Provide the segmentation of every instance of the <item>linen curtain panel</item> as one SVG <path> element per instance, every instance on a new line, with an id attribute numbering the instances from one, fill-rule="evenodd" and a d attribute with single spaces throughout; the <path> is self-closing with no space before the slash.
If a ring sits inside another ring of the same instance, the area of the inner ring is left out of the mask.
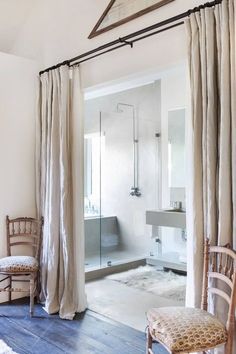
<path id="1" fill-rule="evenodd" d="M 86 303 L 84 287 L 84 266 L 83 211 L 83 141 L 82 95 L 80 89 L 79 70 L 78 66 L 72 70 L 72 79 L 70 79 L 70 69 L 66 65 L 54 70 L 42 74 L 39 81 L 38 100 L 37 130 L 36 165 L 37 205 L 38 215 L 44 217 L 43 240 L 41 254 L 41 299 L 45 304 L 45 310 L 50 314 L 58 312 L 62 319 L 73 319 L 76 312 L 85 311 Z"/>
<path id="2" fill-rule="evenodd" d="M 230 244 L 236 246 L 236 100 L 235 64 L 235 0 L 223 0 L 221 4 L 217 5 L 213 8 L 206 8 L 191 15 L 186 24 L 188 43 L 188 55 L 190 71 L 192 118 L 190 130 L 192 143 L 191 150 L 191 158 L 192 162 L 188 206 L 189 211 L 188 220 L 189 235 L 188 254 L 188 280 L 187 293 L 188 305 L 199 306 L 201 299 L 203 260 L 203 251 L 204 237 L 209 237 L 211 245 L 223 245 Z M 224 318 L 225 306 L 218 306 L 220 317 Z"/>

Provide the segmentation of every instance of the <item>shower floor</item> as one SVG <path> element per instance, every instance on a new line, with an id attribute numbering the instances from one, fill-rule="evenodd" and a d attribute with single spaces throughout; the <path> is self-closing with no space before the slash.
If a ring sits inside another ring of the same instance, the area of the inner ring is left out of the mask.
<path id="1" fill-rule="evenodd" d="M 128 262 L 130 261 L 134 261 L 140 259 L 147 258 L 147 255 L 138 254 L 128 251 L 117 250 L 117 251 L 108 252 L 101 255 L 99 254 L 88 257 L 85 258 L 85 271 L 97 269 L 101 267 L 106 267 Z M 108 265 L 108 262 L 112 262 L 110 263 Z"/>

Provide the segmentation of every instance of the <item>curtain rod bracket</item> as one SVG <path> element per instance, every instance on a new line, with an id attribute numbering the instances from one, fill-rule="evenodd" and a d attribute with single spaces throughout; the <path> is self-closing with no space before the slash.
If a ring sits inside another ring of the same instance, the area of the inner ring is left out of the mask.
<path id="1" fill-rule="evenodd" d="M 119 40 L 120 42 L 125 44 L 130 45 L 131 48 L 133 48 L 133 42 L 132 41 L 128 41 L 120 37 Z"/>
<path id="2" fill-rule="evenodd" d="M 70 65 L 70 61 L 69 60 L 65 60 L 61 65 L 61 66 L 64 65 L 70 66 L 68 65 Z"/>

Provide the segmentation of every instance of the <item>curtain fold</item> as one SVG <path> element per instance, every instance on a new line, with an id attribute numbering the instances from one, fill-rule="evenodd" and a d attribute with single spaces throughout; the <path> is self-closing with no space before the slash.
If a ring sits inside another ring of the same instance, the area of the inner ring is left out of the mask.
<path id="1" fill-rule="evenodd" d="M 186 28 L 188 44 L 188 53 L 191 89 L 192 119 L 190 124 L 191 138 L 191 175 L 192 183 L 189 184 L 188 221 L 189 228 L 188 233 L 188 266 L 187 305 L 200 307 L 202 283 L 203 251 L 204 238 L 209 237 L 211 245 L 225 245 L 229 243 L 235 247 L 236 243 L 236 115 L 235 48 L 235 0 L 223 0 L 221 4 L 217 5 L 213 8 L 205 8 L 198 12 L 192 14 L 186 21 Z M 225 315 L 225 307 L 217 303 L 218 315 L 223 319 Z"/>
<path id="2" fill-rule="evenodd" d="M 78 184 L 74 187 L 74 165 L 78 154 L 74 151 L 72 131 L 80 141 L 80 147 L 83 141 L 82 125 L 79 132 L 74 132 L 75 121 L 83 121 L 80 111 L 73 109 L 77 104 L 82 105 L 78 68 L 73 69 L 71 81 L 70 76 L 70 70 L 66 65 L 45 73 L 39 79 L 38 104 L 37 137 L 36 161 L 37 191 L 36 196 L 38 215 L 44 216 L 44 224 L 41 257 L 41 299 L 45 304 L 45 310 L 50 314 L 58 312 L 62 319 L 72 319 L 77 311 L 84 311 L 86 307 L 86 302 L 84 288 L 84 276 L 83 219 L 83 183 Z M 83 164 L 83 157 L 80 153 L 78 164 Z M 80 169 L 81 176 L 84 169 Z M 75 208 L 79 209 L 76 215 Z M 80 268 L 78 276 L 78 265 Z M 78 224 L 83 225 L 78 228 Z M 76 258 L 80 259 L 79 263 Z"/>

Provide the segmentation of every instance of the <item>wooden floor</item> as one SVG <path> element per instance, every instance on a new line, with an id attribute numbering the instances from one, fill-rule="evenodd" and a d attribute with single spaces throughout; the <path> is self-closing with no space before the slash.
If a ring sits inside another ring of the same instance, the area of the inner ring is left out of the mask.
<path id="1" fill-rule="evenodd" d="M 94 354 L 145 354 L 145 334 L 95 313 L 88 310 L 84 315 L 77 315 L 75 321 L 70 321 L 62 320 L 56 315 L 51 316 L 47 315 L 40 305 L 36 305 L 34 318 L 29 318 L 29 307 L 25 300 L 13 302 L 11 305 L 5 304 L 0 304 L 0 339 L 3 339 L 16 353 L 23 354 L 29 353 L 37 354 L 41 353 L 48 354 L 65 353 Z M 159 354 L 164 354 L 168 353 L 158 345 L 155 352 Z"/>

